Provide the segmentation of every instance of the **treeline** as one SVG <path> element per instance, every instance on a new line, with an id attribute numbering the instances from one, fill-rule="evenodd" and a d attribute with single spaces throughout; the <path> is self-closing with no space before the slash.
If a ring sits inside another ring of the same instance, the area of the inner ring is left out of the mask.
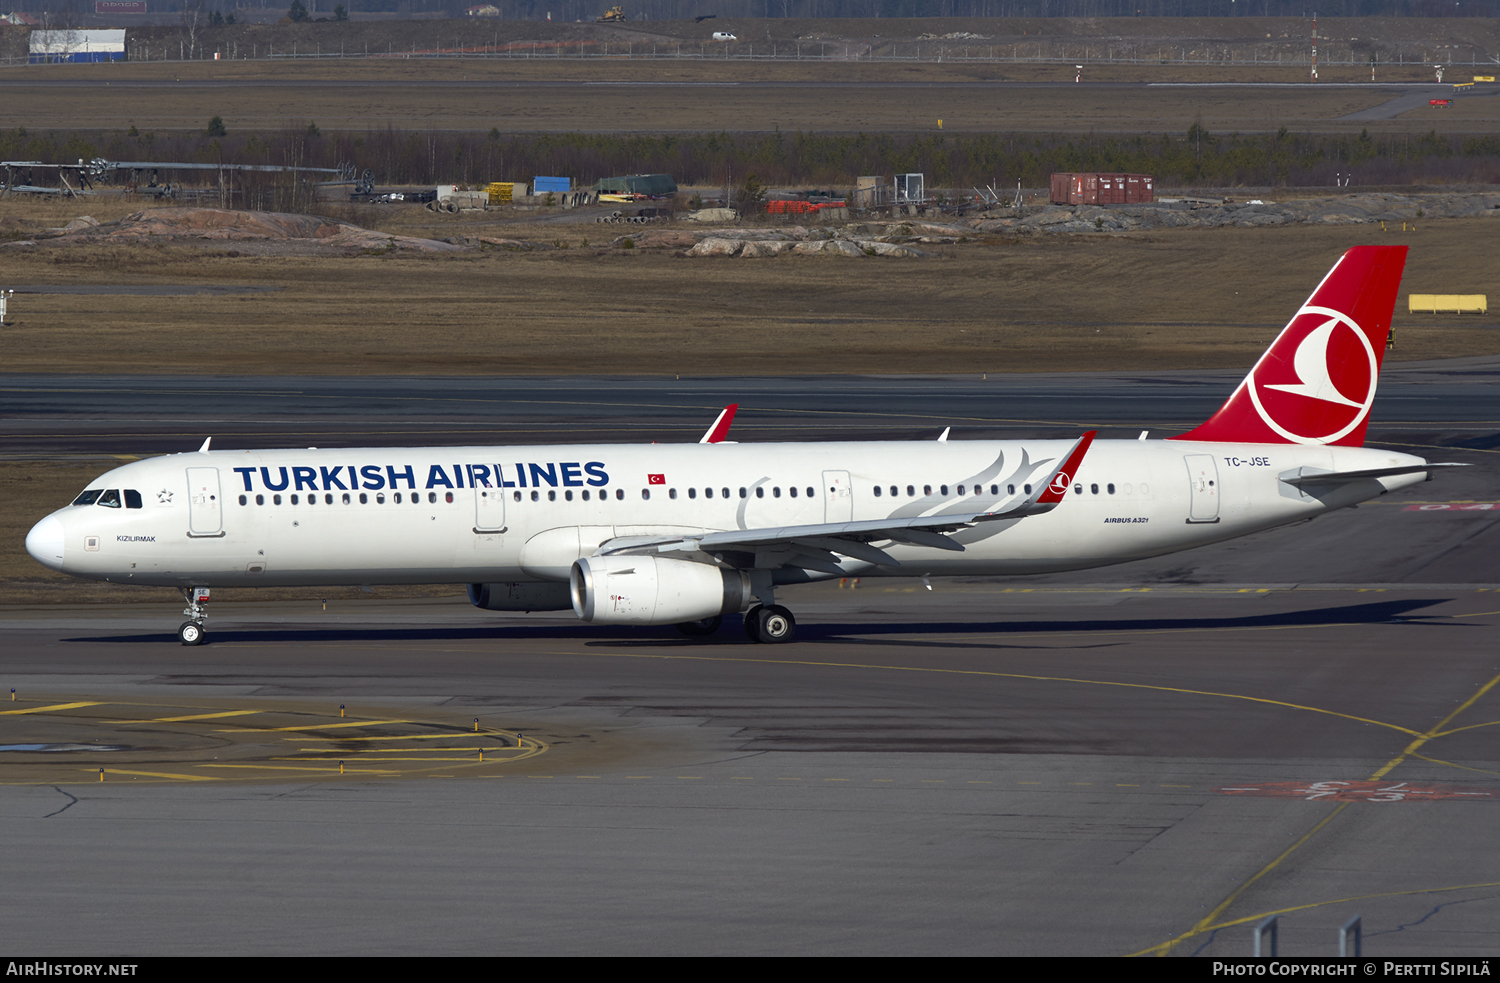
<path id="1" fill-rule="evenodd" d="M 1304 0 L 1168 0 L 713 0 L 626 0 L 625 9 L 631 20 L 685 20 L 709 13 L 721 18 L 838 18 L 1144 17 L 1306 16 L 1314 7 L 1325 17 L 1493 17 L 1500 13 L 1500 0 L 1334 0 L 1311 4 Z M 352 13 L 377 12 L 410 15 L 463 17 L 476 0 L 319 0 L 304 4 L 315 16 L 331 15 L 337 2 Z M 488 0 L 505 20 L 545 20 L 550 12 L 553 21 L 592 21 L 612 5 L 608 0 Z M 185 7 L 228 15 L 242 6 L 234 0 L 174 0 L 165 4 L 151 4 L 154 11 L 180 12 Z M 61 16 L 84 9 L 79 0 L 32 0 L 27 10 Z"/>
<path id="2" fill-rule="evenodd" d="M 482 184 L 492 181 L 528 181 L 536 175 L 567 176 L 584 187 L 605 176 L 635 173 L 669 173 L 683 186 L 739 186 L 750 172 L 772 188 L 852 186 L 857 176 L 921 172 L 930 188 L 1046 186 L 1049 173 L 1060 171 L 1150 172 L 1162 186 L 1332 186 L 1336 175 L 1352 176 L 1353 184 L 1500 183 L 1500 135 L 1404 135 L 1216 134 L 1195 125 L 1186 133 L 1134 136 L 1043 134 L 914 135 L 777 132 L 766 134 L 708 133 L 687 135 L 530 134 L 419 132 L 392 129 L 323 134 L 310 124 L 305 129 L 217 136 L 136 131 L 76 132 L 0 130 L 0 159 L 62 161 L 100 157 L 116 161 L 169 161 L 335 167 L 349 162 L 381 185 Z M 259 187 L 288 183 L 280 177 L 248 175 L 234 178 L 238 187 Z M 205 172 L 162 170 L 161 180 L 195 183 Z M 38 172 L 32 180 L 48 180 L 51 172 Z"/>
<path id="3" fill-rule="evenodd" d="M 1305 0 L 1239 0 L 1233 4 L 1218 0 L 723 0 L 711 3 L 694 0 L 626 0 L 626 12 L 633 20 L 684 20 L 711 13 L 720 18 L 836 18 L 1149 17 L 1304 16 L 1313 9 Z M 1496 0 L 1468 0 L 1460 4 L 1438 0 L 1325 0 L 1315 6 L 1320 14 L 1330 17 L 1412 16 L 1425 17 L 1494 17 L 1500 8 Z M 556 21 L 593 20 L 612 5 L 608 0 L 488 0 L 506 20 L 544 20 L 549 12 Z M 474 3 L 469 0 L 355 0 L 345 5 L 352 11 L 439 12 L 460 16 Z"/>

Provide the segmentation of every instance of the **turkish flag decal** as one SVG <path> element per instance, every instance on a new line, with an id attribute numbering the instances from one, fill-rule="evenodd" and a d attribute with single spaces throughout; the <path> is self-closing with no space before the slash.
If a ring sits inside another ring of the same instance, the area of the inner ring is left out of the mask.
<path id="1" fill-rule="evenodd" d="M 664 474 L 648 474 L 648 485 L 665 485 L 665 478 Z"/>

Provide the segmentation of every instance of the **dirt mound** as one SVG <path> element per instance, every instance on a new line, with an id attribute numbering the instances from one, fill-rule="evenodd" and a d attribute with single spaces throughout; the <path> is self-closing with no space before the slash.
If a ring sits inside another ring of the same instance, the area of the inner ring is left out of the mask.
<path id="1" fill-rule="evenodd" d="M 116 223 L 78 229 L 68 235 L 121 243 L 194 240 L 277 243 L 293 246 L 315 245 L 326 248 L 363 249 L 412 249 L 424 251 L 455 251 L 462 247 L 436 240 L 392 235 L 313 215 L 186 207 L 174 207 L 145 210 L 128 215 Z"/>

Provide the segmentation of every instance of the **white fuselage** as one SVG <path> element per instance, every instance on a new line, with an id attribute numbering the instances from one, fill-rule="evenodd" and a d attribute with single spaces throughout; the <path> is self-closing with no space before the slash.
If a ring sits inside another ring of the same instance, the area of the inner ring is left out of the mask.
<path id="1" fill-rule="evenodd" d="M 572 562 L 610 539 L 993 510 L 1026 497 L 1029 485 L 1044 480 L 1072 442 L 1039 440 L 752 444 L 614 445 L 221 451 L 180 454 L 135 462 L 103 474 L 88 489 L 117 492 L 119 506 L 67 505 L 36 525 L 27 547 L 44 563 L 72 575 L 120 583 L 182 587 L 566 581 Z M 1421 464 L 1421 459 L 1380 449 L 1286 444 L 1249 445 L 1176 441 L 1095 441 L 1061 504 L 1049 514 L 980 524 L 952 534 L 964 552 L 897 544 L 885 547 L 903 566 L 874 568 L 862 561 L 845 560 L 848 573 L 899 575 L 1025 574 L 1105 565 L 1181 550 L 1316 516 L 1424 480 L 1424 473 L 1360 480 L 1305 494 L 1277 477 L 1298 468 L 1347 472 Z"/>

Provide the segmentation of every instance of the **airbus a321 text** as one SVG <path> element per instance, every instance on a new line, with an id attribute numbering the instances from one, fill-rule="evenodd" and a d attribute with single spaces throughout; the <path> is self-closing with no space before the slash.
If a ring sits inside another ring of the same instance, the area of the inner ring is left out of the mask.
<path id="1" fill-rule="evenodd" d="M 775 598 L 786 587 L 836 577 L 1030 574 L 1101 566 L 1201 546 L 1315 516 L 1418 483 L 1437 466 L 1415 456 L 1362 446 L 1405 258 L 1406 247 L 1363 246 L 1344 254 L 1216 414 L 1191 432 L 1159 440 L 1099 440 L 1090 431 L 1072 440 L 854 442 L 741 444 L 724 441 L 732 407 L 698 444 L 501 446 L 223 451 L 203 450 L 134 462 L 104 473 L 67 506 L 38 521 L 26 539 L 29 554 L 49 568 L 98 581 L 180 588 L 188 602 L 180 640 L 193 645 L 205 639 L 203 603 L 212 587 L 466 583 L 474 605 L 497 611 L 565 610 L 598 624 L 675 625 L 688 634 L 713 633 L 724 616 L 743 612 L 749 639 L 782 643 L 795 637 L 795 619 Z"/>

